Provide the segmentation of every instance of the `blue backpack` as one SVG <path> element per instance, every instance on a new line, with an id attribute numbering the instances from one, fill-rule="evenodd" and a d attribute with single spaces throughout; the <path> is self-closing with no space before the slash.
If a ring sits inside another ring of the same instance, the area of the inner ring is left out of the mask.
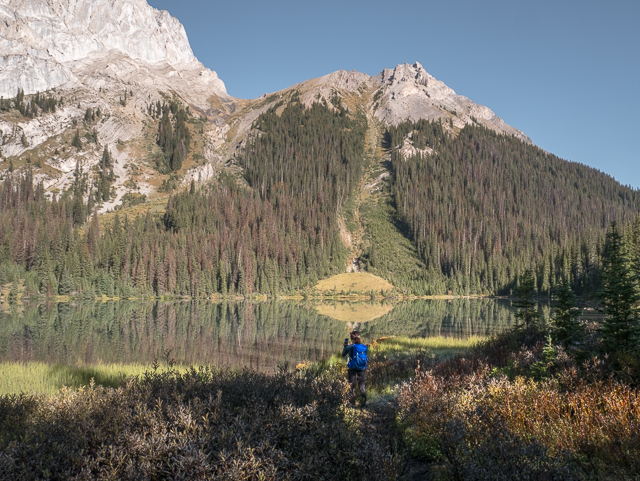
<path id="1" fill-rule="evenodd" d="M 367 346 L 363 344 L 352 344 L 352 357 L 348 364 L 348 368 L 359 370 L 364 370 L 367 368 L 367 364 L 368 360 L 366 352 L 367 352 Z"/>

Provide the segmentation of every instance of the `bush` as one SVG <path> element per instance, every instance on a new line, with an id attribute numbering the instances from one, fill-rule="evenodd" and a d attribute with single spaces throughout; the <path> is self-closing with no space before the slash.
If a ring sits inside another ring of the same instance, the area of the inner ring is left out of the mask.
<path id="1" fill-rule="evenodd" d="M 444 462 L 454 479 L 636 479 L 640 474 L 640 390 L 603 376 L 603 363 L 596 359 L 579 370 L 568 361 L 545 361 L 544 343 L 537 343 L 533 350 L 525 346 L 499 367 L 489 361 L 497 353 L 489 348 L 489 357 L 480 349 L 468 358 L 457 358 L 440 363 L 430 370 L 419 372 L 416 378 L 403 386 L 399 395 L 399 423 L 404 429 L 406 441 L 414 455 Z M 539 371 L 540 362 L 548 362 L 547 367 L 553 365 L 558 372 L 549 379 L 538 381 L 531 378 Z M 496 344 L 506 345 L 507 335 L 483 347 L 495 348 Z M 503 374 L 506 369 L 511 378 Z"/>
<path id="2" fill-rule="evenodd" d="M 203 368 L 182 374 L 172 370 L 168 373 L 148 372 L 142 379 L 131 379 L 118 389 L 91 386 L 77 391 L 65 391 L 53 398 L 26 395 L 0 397 L 0 472 L 13 479 L 48 478 L 109 479 L 391 479 L 397 476 L 398 467 L 388 443 L 353 415 L 354 411 L 345 407 L 346 385 L 326 375 L 316 376 L 304 373 L 267 375 L 249 371 L 240 372 L 218 371 Z"/>

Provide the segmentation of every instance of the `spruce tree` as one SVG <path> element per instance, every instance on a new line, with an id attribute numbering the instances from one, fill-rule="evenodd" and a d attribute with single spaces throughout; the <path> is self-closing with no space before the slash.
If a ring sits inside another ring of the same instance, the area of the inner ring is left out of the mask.
<path id="1" fill-rule="evenodd" d="M 513 306 L 517 308 L 516 316 L 516 329 L 524 330 L 528 332 L 540 329 L 540 315 L 536 307 L 536 302 L 532 299 L 535 292 L 535 280 L 531 270 L 526 270 L 521 279 L 515 293 L 519 300 L 513 301 Z"/>
<path id="2" fill-rule="evenodd" d="M 67 268 L 65 267 L 62 273 L 59 285 L 58 286 L 58 290 L 59 294 L 64 295 L 70 294 L 75 288 L 75 284 L 72 277 L 69 272 Z"/>
<path id="3" fill-rule="evenodd" d="M 624 242 L 616 222 L 613 222 L 609 231 L 606 236 L 605 255 L 606 255 L 602 277 L 602 289 L 600 295 L 602 302 L 602 311 L 606 316 L 600 327 L 603 352 L 610 353 L 630 351 L 637 347 L 640 340 L 640 330 L 637 306 L 640 298 L 631 270 L 627 247 Z"/>
<path id="4" fill-rule="evenodd" d="M 556 291 L 555 295 L 556 303 L 551 321 L 552 325 L 553 339 L 562 344 L 567 348 L 571 346 L 574 342 L 578 342 L 584 339 L 585 335 L 585 327 L 583 323 L 578 320 L 580 313 L 577 304 L 575 295 L 567 279 L 564 278 Z"/>
<path id="5" fill-rule="evenodd" d="M 82 142 L 80 137 L 79 130 L 76 130 L 76 132 L 72 140 L 71 144 L 72 146 L 78 148 L 76 149 L 81 149 L 82 147 Z"/>

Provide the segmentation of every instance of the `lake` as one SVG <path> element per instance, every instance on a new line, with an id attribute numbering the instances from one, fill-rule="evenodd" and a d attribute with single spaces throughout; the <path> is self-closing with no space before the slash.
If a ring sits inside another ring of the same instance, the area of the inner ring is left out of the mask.
<path id="1" fill-rule="evenodd" d="M 500 332 L 513 326 L 515 312 L 508 300 L 486 299 L 453 299 L 449 300 L 432 300 L 349 302 L 324 303 L 285 301 L 251 302 L 173 302 L 149 301 L 85 302 L 3 305 L 0 311 L 0 362 L 25 362 L 38 361 L 50 364 L 81 365 L 108 363 L 151 363 L 156 359 L 161 362 L 170 359 L 182 364 L 204 364 L 236 368 L 247 367 L 262 371 L 272 371 L 278 366 L 290 367 L 307 360 L 316 361 L 341 351 L 342 344 L 350 329 L 359 328 L 366 343 L 380 337 L 396 335 L 413 337 L 446 336 L 460 337 L 485 336 Z"/>

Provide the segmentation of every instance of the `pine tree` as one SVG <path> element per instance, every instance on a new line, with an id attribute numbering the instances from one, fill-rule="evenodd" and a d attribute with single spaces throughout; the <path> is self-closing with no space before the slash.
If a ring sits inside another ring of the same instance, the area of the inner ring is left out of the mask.
<path id="1" fill-rule="evenodd" d="M 637 307 L 640 297 L 633 278 L 628 257 L 628 250 L 619 231 L 617 223 L 613 222 L 609 231 L 606 236 L 606 254 L 602 276 L 602 290 L 600 294 L 602 301 L 602 311 L 606 316 L 600 327 L 603 352 L 609 353 L 630 351 L 637 347 L 640 341 L 640 332 L 638 312 Z"/>
<path id="2" fill-rule="evenodd" d="M 536 303 L 533 299 L 535 288 L 535 280 L 531 270 L 526 270 L 521 279 L 515 293 L 518 298 L 512 305 L 518 309 L 516 316 L 516 329 L 520 329 L 528 332 L 540 329 L 540 315 L 536 307 Z"/>
<path id="3" fill-rule="evenodd" d="M 72 277 L 69 272 L 67 268 L 64 268 L 58 287 L 58 291 L 60 295 L 66 295 L 70 293 L 75 290 L 75 284 Z"/>
<path id="4" fill-rule="evenodd" d="M 71 143 L 72 146 L 77 148 L 78 149 L 82 149 L 82 142 L 80 137 L 79 130 L 76 130 L 76 131 Z"/>
<path id="5" fill-rule="evenodd" d="M 563 344 L 565 348 L 570 347 L 574 342 L 578 342 L 584 339 L 585 335 L 585 325 L 577 319 L 581 314 L 577 306 L 576 298 L 566 277 L 558 287 L 556 293 L 556 303 L 553 314 L 552 321 L 552 330 L 554 340 Z"/>

